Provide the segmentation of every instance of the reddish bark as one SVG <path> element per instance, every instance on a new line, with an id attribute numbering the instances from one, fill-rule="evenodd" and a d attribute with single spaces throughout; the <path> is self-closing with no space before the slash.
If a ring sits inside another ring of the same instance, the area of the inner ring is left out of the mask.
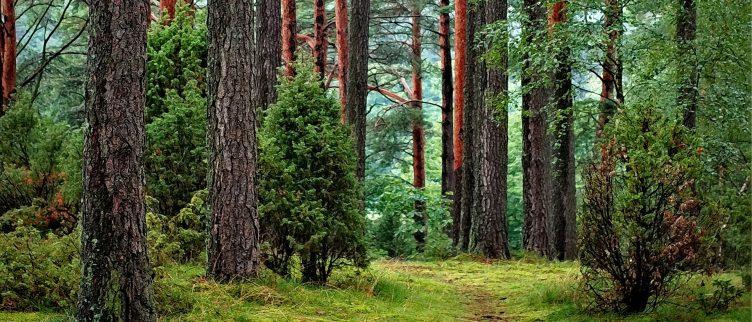
<path id="1" fill-rule="evenodd" d="M 3 105 L 7 106 L 15 91 L 16 83 L 16 37 L 14 0 L 2 0 L 2 13 L 5 18 L 4 29 L 3 60 L 2 80 L 3 96 Z"/>
<path id="2" fill-rule="evenodd" d="M 315 71 L 319 74 L 322 80 L 325 78 L 327 50 L 328 45 L 326 35 L 326 21 L 325 0 L 314 0 L 314 44 L 313 51 Z"/>
<path id="3" fill-rule="evenodd" d="M 168 19 L 164 22 L 166 23 L 175 18 L 176 6 L 177 0 L 160 0 L 160 1 L 159 5 L 161 14 L 164 15 L 165 11 L 167 12 Z"/>
<path id="4" fill-rule="evenodd" d="M 284 63 L 286 75 L 291 76 L 295 74 L 293 63 L 295 59 L 297 29 L 296 6 L 296 0 L 282 0 L 282 59 Z"/>
<path id="5" fill-rule="evenodd" d="M 446 195 L 453 190 L 454 180 L 454 173 L 453 168 L 454 156 L 452 136 L 453 136 L 453 79 L 450 37 L 451 30 L 449 12 L 445 10 L 439 14 L 439 35 L 438 43 L 440 50 L 440 57 L 442 81 L 441 89 L 442 97 L 441 109 L 442 113 L 442 177 L 441 186 L 442 195 Z M 442 11 L 449 6 L 449 0 L 440 0 L 439 5 Z"/>
<path id="6" fill-rule="evenodd" d="M 608 36 L 606 44 L 606 51 L 602 67 L 603 69 L 601 78 L 602 82 L 602 88 L 600 100 L 601 109 L 597 126 L 596 135 L 600 136 L 605 126 L 618 107 L 622 104 L 624 100 L 622 88 L 622 64 L 617 45 L 621 36 L 621 8 L 618 0 L 605 0 L 604 29 Z"/>
<path id="7" fill-rule="evenodd" d="M 467 37 L 466 31 L 467 19 L 467 0 L 455 0 L 455 64 L 454 97 L 454 111 L 453 115 L 454 121 L 453 135 L 454 157 L 454 168 L 455 172 L 461 168 L 463 159 L 463 149 L 461 133 L 463 129 L 462 119 L 464 103 L 463 89 L 465 81 L 464 68 L 466 63 Z"/>
<path id="8" fill-rule="evenodd" d="M 422 111 L 423 88 L 422 77 L 422 50 L 421 27 L 421 9 L 416 5 L 412 12 L 412 25 L 411 58 L 412 74 L 412 91 L 409 93 L 412 100 L 411 107 L 417 110 L 416 117 L 412 123 L 413 155 L 413 184 L 416 189 L 422 190 L 425 186 L 425 136 L 423 124 Z M 425 243 L 427 219 L 425 211 L 425 202 L 421 201 L 416 201 L 415 221 L 421 228 L 415 232 L 415 238 L 418 245 L 418 250 L 421 251 Z"/>
<path id="9" fill-rule="evenodd" d="M 347 29 L 348 25 L 348 21 L 347 0 L 335 0 L 335 12 L 336 34 L 336 44 L 337 48 L 339 92 L 341 103 L 341 116 L 342 124 L 346 124 L 347 115 L 346 110 L 347 75 L 349 62 L 348 33 Z"/>

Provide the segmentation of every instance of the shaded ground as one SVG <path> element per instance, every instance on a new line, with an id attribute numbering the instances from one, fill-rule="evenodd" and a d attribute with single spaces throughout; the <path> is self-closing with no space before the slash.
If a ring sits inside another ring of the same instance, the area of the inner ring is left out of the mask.
<path id="1" fill-rule="evenodd" d="M 202 267 L 185 265 L 158 269 L 155 287 L 160 313 L 164 321 L 563 321 L 752 321 L 751 299 L 748 293 L 727 312 L 707 316 L 694 305 L 691 284 L 668 305 L 660 306 L 654 313 L 625 317 L 605 315 L 591 316 L 579 307 L 582 297 L 576 290 L 578 269 L 575 262 L 556 263 L 527 259 L 490 263 L 468 259 L 429 262 L 383 261 L 377 262 L 366 272 L 347 271 L 338 273 L 326 288 L 285 280 L 269 274 L 254 282 L 229 285 L 220 285 L 204 279 Z M 71 318 L 65 313 L 0 313 L 0 321 L 67 321 Z M 725 275 L 739 284 L 738 277 L 732 274 Z"/>

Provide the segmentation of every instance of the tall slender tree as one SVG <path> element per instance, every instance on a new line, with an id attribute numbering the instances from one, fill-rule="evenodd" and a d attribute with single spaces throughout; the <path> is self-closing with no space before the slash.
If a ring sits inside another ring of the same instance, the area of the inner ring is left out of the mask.
<path id="1" fill-rule="evenodd" d="M 441 157 L 442 163 L 441 191 L 444 196 L 448 195 L 454 188 L 454 174 L 453 165 L 454 161 L 453 134 L 453 78 L 452 65 L 451 42 L 450 38 L 451 34 L 450 18 L 449 13 L 449 0 L 439 0 L 439 18 L 438 43 L 440 54 L 441 78 L 441 96 L 442 100 L 441 104 L 442 122 L 442 153 Z"/>
<path id="2" fill-rule="evenodd" d="M 522 158 L 523 176 L 523 209 L 524 213 L 523 244 L 524 249 L 535 252 L 541 255 L 548 256 L 549 242 L 548 238 L 547 225 L 551 201 L 550 170 L 550 153 L 547 129 L 547 120 L 545 108 L 549 101 L 550 92 L 546 82 L 545 71 L 540 59 L 534 59 L 533 55 L 542 53 L 544 49 L 539 45 L 545 43 L 546 17 L 546 10 L 542 0 L 523 0 L 523 10 L 526 16 L 523 26 L 523 35 L 526 48 L 523 59 L 522 80 L 523 91 L 522 106 L 522 118 L 523 154 Z"/>
<path id="3" fill-rule="evenodd" d="M 677 47 L 677 62 L 678 66 L 677 70 L 679 82 L 677 105 L 683 109 L 683 125 L 688 129 L 693 130 L 696 125 L 696 118 L 699 94 L 698 82 L 699 80 L 699 71 L 695 55 L 695 47 L 694 43 L 696 38 L 697 20 L 697 12 L 696 5 L 694 0 L 678 0 L 679 6 L 677 17 L 676 35 Z"/>
<path id="4" fill-rule="evenodd" d="M 84 151 L 84 181 L 82 211 L 82 275 L 77 318 L 81 321 L 153 321 L 157 318 L 152 291 L 152 274 L 147 254 L 146 236 L 144 170 L 142 162 L 145 142 L 145 123 L 146 38 L 149 9 L 149 2 L 141 0 L 100 0 L 90 2 L 88 66 L 89 78 L 86 87 L 86 116 L 88 123 Z"/>
<path id="5" fill-rule="evenodd" d="M 256 82 L 258 85 L 258 94 L 254 95 L 258 100 L 256 107 L 264 109 L 276 101 L 276 89 L 278 68 L 282 65 L 282 49 L 280 40 L 282 36 L 281 4 L 279 0 L 257 0 L 255 14 L 258 27 L 255 31 L 257 44 L 254 53 L 255 60 L 253 65 Z"/>
<path id="6" fill-rule="evenodd" d="M 605 56 L 603 62 L 601 63 L 602 71 L 601 79 L 602 83 L 602 88 L 600 98 L 600 109 L 597 129 L 596 134 L 599 137 L 602 133 L 603 129 L 617 109 L 624 101 L 624 97 L 622 83 L 622 73 L 623 67 L 621 57 L 619 54 L 619 47 L 622 31 L 622 21 L 621 23 L 622 9 L 619 0 L 605 0 L 604 21 L 604 31 L 607 36 L 605 46 Z"/>
<path id="7" fill-rule="evenodd" d="M 423 92 L 422 69 L 422 31 L 421 26 L 422 4 L 418 1 L 412 2 L 411 17 L 411 71 L 412 75 L 411 79 L 412 87 L 409 91 L 411 100 L 411 106 L 414 110 L 414 117 L 412 121 L 413 165 L 413 185 L 416 189 L 421 190 L 425 188 L 425 133 L 423 123 L 423 112 L 422 108 Z M 425 201 L 421 200 L 416 200 L 415 205 L 414 219 L 419 228 L 414 235 L 418 246 L 418 250 L 422 252 L 425 242 L 427 227 L 427 218 Z"/>
<path id="8" fill-rule="evenodd" d="M 361 182 L 365 177 L 365 157 L 366 121 L 366 102 L 368 90 L 367 82 L 368 76 L 369 23 L 370 19 L 371 4 L 370 0 L 351 0 L 351 16 L 357 19 L 350 19 L 349 24 L 348 46 L 350 50 L 348 71 L 346 104 L 348 113 L 347 120 L 352 130 L 355 141 L 355 146 L 358 159 L 356 173 Z"/>
<path id="9" fill-rule="evenodd" d="M 346 111 L 347 83 L 349 59 L 348 36 L 347 37 L 348 19 L 347 0 L 335 0 L 335 14 L 336 36 L 337 64 L 338 72 L 339 92 L 341 104 L 341 111 L 342 123 L 346 124 L 347 113 Z"/>
<path id="10" fill-rule="evenodd" d="M 453 141 L 454 163 L 453 167 L 454 173 L 454 190 L 453 219 L 452 232 L 454 245 L 461 249 L 463 248 L 462 239 L 464 228 L 462 214 L 462 198 L 464 150 L 463 140 L 464 136 L 463 117 L 464 119 L 464 102 L 465 72 L 467 52 L 467 0 L 455 0 L 455 71 L 453 100 Z"/>
<path id="11" fill-rule="evenodd" d="M 209 0 L 208 5 L 208 103 L 208 142 L 210 149 L 209 203 L 211 207 L 211 216 L 209 232 L 208 259 L 207 274 L 220 281 L 256 276 L 259 264 L 259 223 L 257 209 L 258 202 L 256 181 L 257 163 L 256 113 L 258 108 L 252 104 L 259 88 L 254 86 L 252 61 L 254 30 L 252 0 Z"/>
<path id="12" fill-rule="evenodd" d="M 282 48 L 282 59 L 285 65 L 285 74 L 288 76 L 294 76 L 294 69 L 293 62 L 295 59 L 297 43 L 296 45 L 297 25 L 296 0 L 282 0 L 281 7 L 282 5 L 282 32 L 281 30 L 282 40 L 281 44 Z"/>
<path id="13" fill-rule="evenodd" d="M 574 130 L 574 118 L 573 109 L 571 64 L 570 49 L 564 24 L 567 23 L 568 0 L 561 0 L 556 2 L 550 7 L 549 15 L 549 36 L 555 55 L 555 65 L 552 77 L 553 84 L 552 99 L 554 110 L 552 119 L 553 155 L 553 181 L 555 193 L 551 193 L 552 203 L 549 225 L 551 248 L 551 257 L 561 260 L 576 258 L 576 202 L 575 179 Z"/>
<path id="14" fill-rule="evenodd" d="M 4 19 L 3 28 L 3 65 L 2 75 L 3 101 L 3 105 L 7 107 L 16 90 L 16 29 L 15 0 L 2 0 L 2 14 Z"/>
<path id="15" fill-rule="evenodd" d="M 314 33 L 313 37 L 314 39 L 313 54 L 315 71 L 319 74 L 321 79 L 324 80 L 326 72 L 327 56 L 328 44 L 326 32 L 327 19 L 326 16 L 325 0 L 314 0 L 314 26 L 313 24 Z"/>
<path id="16" fill-rule="evenodd" d="M 477 117 L 475 123 L 478 127 L 477 142 L 478 156 L 475 161 L 478 172 L 475 185 L 476 193 L 474 212 L 471 219 L 471 233 L 469 249 L 488 258 L 510 258 L 509 252 L 506 214 L 507 198 L 507 186 L 508 146 L 506 97 L 508 89 L 507 62 L 507 42 L 501 42 L 485 48 L 495 53 L 499 60 L 488 62 L 482 59 L 472 63 L 480 67 L 478 72 L 485 74 L 485 82 L 477 85 L 475 108 Z M 478 8 L 477 18 L 472 19 L 479 25 L 478 32 L 487 25 L 507 20 L 507 1 L 487 1 L 483 7 Z"/>

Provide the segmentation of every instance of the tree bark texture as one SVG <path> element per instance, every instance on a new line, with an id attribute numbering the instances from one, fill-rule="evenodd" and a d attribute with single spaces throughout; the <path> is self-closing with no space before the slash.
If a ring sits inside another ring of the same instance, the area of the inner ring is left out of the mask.
<path id="1" fill-rule="evenodd" d="M 5 19 L 4 28 L 3 61 L 2 85 L 3 93 L 3 103 L 6 107 L 6 109 L 16 90 L 16 37 L 14 0 L 2 0 L 2 13 Z"/>
<path id="2" fill-rule="evenodd" d="M 257 211 L 257 194 L 256 175 L 257 169 L 256 108 L 253 104 L 258 88 L 254 88 L 252 63 L 254 22 L 251 0 L 210 0 L 208 4 L 208 124 L 207 134 L 210 151 L 209 203 L 211 207 L 210 236 L 208 247 L 208 275 L 220 281 L 256 276 L 259 263 L 259 223 Z"/>
<path id="3" fill-rule="evenodd" d="M 288 76 L 294 76 L 295 73 L 293 64 L 295 60 L 296 50 L 297 21 L 296 12 L 296 0 L 282 0 L 281 7 L 282 5 L 282 32 L 281 30 L 282 38 L 282 59 L 285 65 L 285 74 Z"/>
<path id="4" fill-rule="evenodd" d="M 88 69 L 89 77 L 86 87 L 86 116 L 88 123 L 84 151 L 84 179 L 82 213 L 82 243 L 81 248 L 82 276 L 77 313 L 78 321 L 156 321 L 156 313 L 152 291 L 152 273 L 147 255 L 143 156 L 145 141 L 146 38 L 150 3 L 144 0 L 100 0 L 90 2 Z"/>
<path id="5" fill-rule="evenodd" d="M 282 51 L 280 39 L 282 28 L 280 0 L 256 0 L 256 21 L 258 25 L 255 38 L 257 42 L 255 50 L 255 61 L 253 65 L 255 72 L 255 83 L 259 86 L 258 90 L 256 107 L 263 110 L 276 101 L 276 87 L 278 70 L 282 63 L 281 51 Z"/>
<path id="6" fill-rule="evenodd" d="M 523 206 L 524 212 L 523 245 L 525 250 L 532 251 L 544 256 L 548 256 L 548 244 L 547 221 L 550 213 L 551 191 L 549 172 L 550 162 L 547 132 L 547 120 L 545 108 L 549 101 L 549 89 L 540 83 L 545 80 L 544 67 L 532 62 L 528 52 L 523 57 L 524 63 L 522 73 L 523 99 L 522 123 L 523 131 L 523 154 L 522 158 L 523 174 Z M 546 41 L 541 35 L 545 29 L 546 10 L 541 0 L 524 0 L 523 9 L 528 18 L 522 28 L 527 46 L 532 46 Z"/>
<path id="7" fill-rule="evenodd" d="M 576 202 L 575 179 L 574 130 L 574 126 L 570 48 L 568 48 L 564 25 L 567 21 L 567 0 L 555 2 L 549 11 L 549 24 L 550 36 L 555 43 L 555 55 L 556 64 L 552 79 L 554 89 L 552 98 L 555 110 L 553 120 L 553 171 L 554 191 L 551 195 L 552 199 L 550 226 L 551 257 L 561 260 L 569 260 L 577 258 L 576 235 Z"/>
<path id="8" fill-rule="evenodd" d="M 425 186 L 425 136 L 423 122 L 422 100 L 423 98 L 422 63 L 421 7 L 417 2 L 411 12 L 412 18 L 411 37 L 411 59 L 412 81 L 411 106 L 415 111 L 415 117 L 412 121 L 413 185 L 417 190 L 423 190 Z M 415 203 L 414 219 L 419 228 L 414 234 L 419 252 L 424 248 L 427 229 L 427 221 L 426 206 L 425 202 L 418 199 Z"/>
<path id="9" fill-rule="evenodd" d="M 619 0 L 605 0 L 604 25 L 604 31 L 607 35 L 605 58 L 601 65 L 603 69 L 601 78 L 602 82 L 602 88 L 600 100 L 600 110 L 596 134 L 599 138 L 601 136 L 604 128 L 618 108 L 624 101 L 624 97 L 622 83 L 622 75 L 623 65 L 618 51 L 622 30 L 621 16 L 622 10 Z"/>
<path id="10" fill-rule="evenodd" d="M 341 110 L 342 124 L 346 124 L 347 113 L 346 110 L 348 68 L 349 62 L 348 34 L 347 29 L 349 24 L 348 19 L 347 0 L 335 0 L 335 13 L 336 35 L 337 62 L 338 72 L 339 92 L 341 104 Z"/>
<path id="11" fill-rule="evenodd" d="M 326 74 L 327 55 L 328 43 L 326 35 L 326 27 L 327 21 L 326 17 L 325 2 L 324 0 L 314 0 L 314 44 L 313 51 L 315 71 L 320 75 L 320 79 L 325 80 Z"/>
<path id="12" fill-rule="evenodd" d="M 455 183 L 454 192 L 452 236 L 453 234 L 453 243 L 458 249 L 463 250 L 462 238 L 464 229 L 462 217 L 463 175 L 464 148 L 463 144 L 464 132 L 463 124 L 464 118 L 464 100 L 465 74 L 467 51 L 467 0 L 455 0 L 455 64 L 454 93 L 453 128 L 453 142 L 454 162 L 453 166 Z"/>
<path id="13" fill-rule="evenodd" d="M 369 30 L 370 0 L 351 0 L 351 15 L 358 19 L 350 19 L 349 24 L 348 46 L 350 51 L 348 68 L 347 91 L 346 101 L 348 114 L 347 119 L 353 133 L 358 162 L 356 172 L 359 179 L 363 181 L 365 177 L 365 152 L 366 130 L 366 102 L 368 91 L 367 83 L 368 75 L 368 40 Z"/>
<path id="14" fill-rule="evenodd" d="M 486 75 L 485 80 L 478 88 L 476 105 L 477 115 L 478 141 L 477 148 L 480 152 L 475 165 L 480 171 L 476 179 L 476 209 L 472 219 L 470 250 L 489 258 L 510 258 L 506 217 L 507 197 L 507 175 L 508 157 L 507 110 L 505 105 L 508 89 L 507 62 L 506 58 L 507 44 L 503 42 L 487 50 L 502 51 L 500 65 L 492 66 L 482 61 L 478 54 L 474 55 L 478 60 L 471 63 L 480 67 L 478 71 Z M 477 20 L 480 31 L 487 24 L 495 23 L 507 20 L 507 4 L 505 0 L 487 2 L 484 8 L 478 8 Z"/>
<path id="15" fill-rule="evenodd" d="M 677 28 L 676 32 L 677 46 L 677 61 L 678 67 L 679 85 L 677 105 L 683 109 L 683 126 L 691 130 L 695 128 L 699 93 L 698 85 L 699 81 L 699 72 L 695 55 L 694 43 L 696 38 L 697 21 L 697 12 L 696 5 L 694 0 L 679 0 L 679 11 L 677 14 Z"/>
<path id="16" fill-rule="evenodd" d="M 439 17 L 439 26 L 438 43 L 440 51 L 441 81 L 441 92 L 442 100 L 441 104 L 442 120 L 442 166 L 441 189 L 442 195 L 447 196 L 454 188 L 454 172 L 453 165 L 454 161 L 453 134 L 453 81 L 451 43 L 450 39 L 451 31 L 449 12 L 447 10 L 449 6 L 449 0 L 439 0 L 439 6 L 441 11 Z"/>

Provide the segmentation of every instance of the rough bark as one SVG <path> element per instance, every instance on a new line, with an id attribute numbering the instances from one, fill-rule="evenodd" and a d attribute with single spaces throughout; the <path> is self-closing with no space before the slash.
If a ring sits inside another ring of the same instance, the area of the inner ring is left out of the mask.
<path id="1" fill-rule="evenodd" d="M 285 74 L 292 77 L 295 73 L 293 63 L 295 59 L 296 51 L 297 20 L 296 13 L 296 0 L 282 0 L 282 32 L 282 59 L 285 65 Z"/>
<path id="2" fill-rule="evenodd" d="M 463 250 L 462 243 L 463 227 L 462 216 L 463 174 L 464 148 L 463 144 L 464 130 L 463 124 L 464 112 L 464 97 L 463 92 L 465 85 L 465 72 L 467 52 L 467 0 L 455 0 L 455 67 L 453 113 L 453 142 L 454 162 L 453 166 L 455 183 L 454 188 L 453 219 L 452 231 L 453 243 L 458 249 Z"/>
<path id="3" fill-rule="evenodd" d="M 699 76 L 695 54 L 694 44 L 696 36 L 697 22 L 697 14 L 695 0 L 679 0 L 679 10 L 677 14 L 677 28 L 676 32 L 677 48 L 677 58 L 679 82 L 677 105 L 683 109 L 683 126 L 691 130 L 695 128 L 696 124 L 696 117 L 699 94 L 698 84 Z"/>
<path id="4" fill-rule="evenodd" d="M 422 100 L 423 96 L 422 67 L 422 48 L 421 25 L 421 9 L 417 2 L 411 12 L 412 17 L 411 38 L 411 48 L 412 92 L 410 93 L 411 101 L 411 107 L 415 110 L 414 119 L 412 120 L 413 186 L 419 190 L 423 190 L 425 186 L 425 136 L 423 122 Z M 418 199 L 415 203 L 414 219 L 419 228 L 414 234 L 417 245 L 418 251 L 422 251 L 425 244 L 425 240 L 427 231 L 427 221 L 426 206 L 424 201 Z"/>
<path id="5" fill-rule="evenodd" d="M 256 30 L 256 42 L 254 68 L 255 82 L 258 86 L 258 94 L 254 96 L 258 99 L 256 107 L 263 110 L 276 101 L 276 89 L 278 68 L 282 65 L 281 51 L 282 51 L 280 39 L 282 30 L 281 21 L 281 9 L 279 0 L 257 0 L 256 9 L 256 20 L 258 27 Z"/>
<path id="6" fill-rule="evenodd" d="M 346 110 L 347 88 L 347 82 L 349 59 L 349 54 L 347 30 L 349 24 L 348 19 L 347 0 L 335 0 L 335 13 L 336 35 L 337 62 L 338 72 L 339 92 L 341 104 L 341 110 L 342 124 L 346 124 L 347 113 Z"/>
<path id="7" fill-rule="evenodd" d="M 442 164 L 441 191 L 442 195 L 447 196 L 454 190 L 454 172 L 453 167 L 454 159 L 453 142 L 452 138 L 453 134 L 453 81 L 451 45 L 450 38 L 451 32 L 449 12 L 449 0 L 439 0 L 439 4 L 441 12 L 439 16 L 439 28 L 438 43 L 440 51 L 441 81 L 441 92 L 442 100 L 441 104 L 442 122 L 442 157 L 441 155 Z"/>
<path id="8" fill-rule="evenodd" d="M 618 51 L 622 30 L 621 16 L 622 10 L 619 0 L 605 0 L 604 25 L 604 31 L 607 35 L 605 58 L 601 64 L 603 69 L 601 78 L 602 82 L 602 88 L 600 100 L 600 110 L 596 135 L 601 136 L 604 128 L 618 108 L 624 101 L 622 82 L 622 75 L 623 65 Z"/>
<path id="9" fill-rule="evenodd" d="M 77 317 L 79 321 L 156 321 L 156 316 L 152 288 L 152 273 L 147 255 L 143 156 L 145 141 L 144 112 L 145 108 L 146 46 L 149 5 L 145 0 L 101 0 L 90 2 L 88 69 L 89 77 L 86 87 L 86 116 L 88 123 L 84 151 L 84 179 L 82 213 L 82 275 Z"/>
<path id="10" fill-rule="evenodd" d="M 5 56 L 4 51 L 5 45 L 4 47 L 5 41 L 5 29 L 0 27 L 0 118 L 4 115 L 7 110 L 7 105 L 5 100 L 4 89 L 4 85 L 1 77 L 4 73 L 4 58 Z M 2 14 L 1 2 L 0 4 L 0 14 Z"/>
<path id="11" fill-rule="evenodd" d="M 548 245 L 547 220 L 550 210 L 549 152 L 547 133 L 547 120 L 545 108 L 549 100 L 549 89 L 539 83 L 546 78 L 543 74 L 543 67 L 532 63 L 529 51 L 524 54 L 524 63 L 522 73 L 522 85 L 524 89 L 522 118 L 523 150 L 522 162 L 523 170 L 523 206 L 524 212 L 523 245 L 524 249 L 544 256 L 548 256 Z M 523 27 L 525 41 L 528 46 L 534 46 L 545 41 L 540 35 L 545 29 L 546 10 L 541 0 L 524 0 L 523 9 L 528 18 Z"/>
<path id="12" fill-rule="evenodd" d="M 348 115 L 347 119 L 353 133 L 358 162 L 356 172 L 359 179 L 363 181 L 365 177 L 365 150 L 366 128 L 366 102 L 368 90 L 367 84 L 368 72 L 368 40 L 369 30 L 370 0 L 352 0 L 351 5 L 351 15 L 358 18 L 349 20 L 349 42 L 348 46 L 350 50 L 347 86 L 347 111 Z"/>
<path id="13" fill-rule="evenodd" d="M 2 75 L 3 101 L 3 105 L 5 105 L 6 109 L 16 90 L 16 39 L 15 16 L 14 0 L 2 0 L 2 13 L 5 19 L 4 26 L 4 42 L 2 50 L 3 52 L 3 71 Z"/>
<path id="14" fill-rule="evenodd" d="M 479 168 L 479 174 L 476 179 L 476 212 L 472 217 L 471 250 L 488 258 L 510 258 L 506 217 L 507 195 L 507 167 L 508 163 L 507 128 L 507 116 L 506 101 L 508 75 L 507 77 L 506 43 L 502 43 L 486 50 L 502 51 L 499 65 L 490 66 L 482 61 L 471 62 L 479 67 L 479 72 L 486 75 L 484 82 L 478 86 L 476 107 L 477 111 L 478 142 L 477 147 L 481 151 L 474 167 Z M 507 20 L 507 4 L 505 0 L 487 2 L 475 20 L 481 26 Z"/>
<path id="15" fill-rule="evenodd" d="M 566 42 L 566 34 L 561 30 L 567 19 L 567 1 L 557 1 L 551 8 L 549 15 L 549 24 L 550 36 L 557 44 L 556 49 L 556 64 L 553 76 L 553 95 L 552 99 L 556 113 L 552 121 L 553 136 L 554 140 L 553 149 L 553 173 L 554 193 L 551 194 L 552 200 L 550 227 L 551 257 L 561 260 L 576 259 L 576 210 L 575 179 L 574 126 L 571 65 L 570 50 Z"/>
<path id="16" fill-rule="evenodd" d="M 313 49 L 314 65 L 315 71 L 320 75 L 320 79 L 325 80 L 328 44 L 326 34 L 326 28 L 327 20 L 326 22 L 325 0 L 314 0 L 314 23 L 313 27 L 314 31 L 314 45 Z"/>
<path id="17" fill-rule="evenodd" d="M 211 207 L 210 233 L 207 274 L 220 281 L 228 281 L 232 279 L 256 276 L 259 262 L 259 224 L 257 210 L 256 174 L 257 170 L 256 109 L 252 103 L 257 92 L 252 79 L 253 30 L 254 30 L 251 0 L 211 0 L 208 4 L 208 105 L 208 142 L 210 149 L 209 203 Z"/>

